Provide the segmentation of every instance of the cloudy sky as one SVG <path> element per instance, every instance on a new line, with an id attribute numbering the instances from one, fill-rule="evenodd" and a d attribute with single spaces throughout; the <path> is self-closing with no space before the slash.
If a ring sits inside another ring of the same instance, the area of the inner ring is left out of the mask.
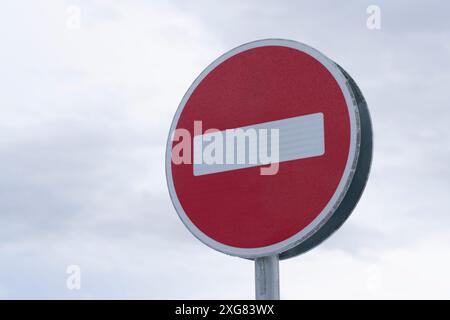
<path id="1" fill-rule="evenodd" d="M 449 4 L 437 1 L 348 1 L 344 4 L 331 1 L 217 1 L 4 1 L 0 17 L 0 298 L 140 298 L 167 299 L 222 298 L 227 299 L 254 298 L 254 267 L 252 262 L 215 252 L 196 240 L 183 226 L 172 207 L 165 183 L 164 160 L 165 143 L 172 117 L 184 93 L 198 74 L 215 58 L 234 47 L 253 40 L 271 37 L 293 39 L 313 46 L 343 66 L 358 83 L 368 102 L 372 117 L 375 143 L 372 171 L 365 193 L 348 222 L 320 247 L 301 256 L 281 262 L 281 297 L 287 299 L 339 298 L 450 298 L 450 37 Z M 380 6 L 382 28 L 370 31 L 366 26 L 368 5 Z M 68 265 L 81 267 L 81 290 L 69 290 L 66 285 Z"/>

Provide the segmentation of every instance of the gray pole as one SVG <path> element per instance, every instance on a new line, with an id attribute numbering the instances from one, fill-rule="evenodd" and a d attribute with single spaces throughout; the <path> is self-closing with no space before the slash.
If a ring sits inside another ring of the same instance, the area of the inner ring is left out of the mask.
<path id="1" fill-rule="evenodd" d="M 275 256 L 270 256 L 258 258 L 255 259 L 255 278 L 256 300 L 279 300 L 280 296 L 279 291 L 279 259 L 277 255 L 273 255 Z"/>

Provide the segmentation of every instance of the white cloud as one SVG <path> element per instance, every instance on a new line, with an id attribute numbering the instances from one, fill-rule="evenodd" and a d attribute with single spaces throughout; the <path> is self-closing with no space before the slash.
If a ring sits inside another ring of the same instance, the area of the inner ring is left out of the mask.
<path id="1" fill-rule="evenodd" d="M 282 266 L 282 285 L 285 290 L 284 298 L 291 299 L 421 299 L 444 299 L 448 297 L 448 288 L 450 284 L 450 278 L 446 276 L 446 271 L 450 266 L 450 261 L 446 253 L 450 244 L 450 239 L 447 234 L 438 234 L 434 233 L 426 237 L 417 244 L 401 248 L 390 248 L 386 246 L 380 251 L 366 250 L 363 257 L 353 255 L 338 249 L 332 250 L 320 249 L 297 259 L 288 260 Z"/>

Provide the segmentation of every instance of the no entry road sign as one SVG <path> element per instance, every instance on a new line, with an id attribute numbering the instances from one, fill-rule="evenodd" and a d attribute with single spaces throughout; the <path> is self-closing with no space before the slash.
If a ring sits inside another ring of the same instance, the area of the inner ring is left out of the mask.
<path id="1" fill-rule="evenodd" d="M 372 130 L 366 103 L 355 83 L 345 71 L 331 60 L 311 47 L 294 41 L 270 39 L 252 42 L 233 49 L 220 57 L 205 69 L 187 91 L 176 112 L 170 131 L 166 155 L 166 170 L 169 192 L 176 211 L 187 228 L 200 240 L 212 248 L 228 254 L 248 258 L 254 258 L 278 255 L 282 258 L 288 258 L 310 249 L 325 239 L 343 223 L 355 206 L 367 181 L 372 153 Z"/>

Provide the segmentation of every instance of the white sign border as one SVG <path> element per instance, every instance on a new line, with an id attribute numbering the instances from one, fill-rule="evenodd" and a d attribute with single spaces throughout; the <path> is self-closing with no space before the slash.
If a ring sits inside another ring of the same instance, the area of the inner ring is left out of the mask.
<path id="1" fill-rule="evenodd" d="M 360 121 L 356 102 L 352 96 L 351 90 L 345 77 L 333 61 L 312 47 L 296 41 L 281 39 L 264 39 L 247 43 L 228 51 L 213 62 L 197 77 L 183 97 L 173 118 L 166 147 L 166 178 L 171 200 L 181 220 L 192 234 L 202 242 L 214 249 L 227 254 L 251 259 L 266 256 L 276 255 L 295 247 L 310 237 L 326 223 L 336 210 L 344 197 L 353 178 L 358 158 L 360 146 Z M 307 226 L 299 232 L 285 240 L 272 245 L 256 248 L 240 248 L 222 244 L 203 233 L 189 218 L 182 207 L 177 196 L 173 182 L 171 163 L 172 155 L 172 136 L 185 105 L 198 85 L 210 72 L 227 59 L 246 50 L 265 46 L 281 46 L 295 49 L 304 52 L 319 61 L 334 77 L 342 91 L 348 108 L 350 121 L 350 144 L 349 153 L 343 175 L 332 197 L 320 214 Z"/>

